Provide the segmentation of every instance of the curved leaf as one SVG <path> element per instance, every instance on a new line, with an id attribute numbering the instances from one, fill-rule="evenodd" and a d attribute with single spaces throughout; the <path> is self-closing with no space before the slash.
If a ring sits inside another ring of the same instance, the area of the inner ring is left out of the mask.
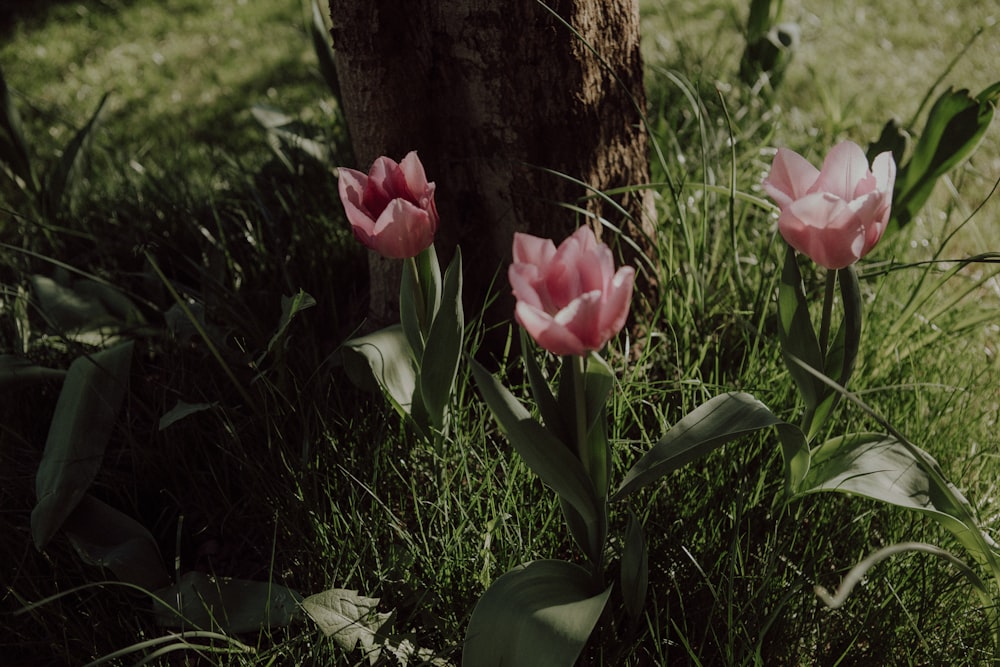
<path id="1" fill-rule="evenodd" d="M 460 250 L 456 247 L 456 253 L 444 276 L 443 292 L 438 309 L 431 324 L 420 365 L 420 379 L 421 393 L 432 424 L 440 430 L 444 427 L 446 413 L 453 391 L 464 339 L 464 313 L 462 301 L 462 260 Z"/>
<path id="2" fill-rule="evenodd" d="M 794 490 L 808 467 L 808 452 L 800 430 L 776 417 L 765 405 L 750 394 L 742 393 L 727 393 L 713 398 L 693 410 L 678 422 L 644 455 L 631 468 L 611 500 L 621 500 L 639 488 L 652 482 L 694 460 L 706 455 L 720 446 L 737 438 L 772 427 L 777 427 L 782 438 L 788 488 Z"/>
<path id="3" fill-rule="evenodd" d="M 972 507 L 958 489 L 943 477 L 936 461 L 927 453 L 914 446 L 905 444 L 892 436 L 874 433 L 855 433 L 831 439 L 813 450 L 811 466 L 800 490 L 800 495 L 825 491 L 833 491 L 862 496 L 925 514 L 941 523 L 967 548 L 980 563 L 989 562 L 994 555 L 983 552 L 984 546 L 995 550 L 997 544 L 974 523 Z"/>
<path id="4" fill-rule="evenodd" d="M 470 358 L 471 369 L 477 385 L 485 401 L 514 448 L 530 468 L 541 480 L 574 508 L 588 529 L 587 553 L 592 559 L 600 557 L 607 530 L 606 504 L 598 498 L 593 485 L 582 464 L 567 447 L 530 416 L 528 410 L 478 362 Z"/>
<path id="5" fill-rule="evenodd" d="M 85 496 L 63 524 L 63 528 L 80 557 L 87 563 L 110 569 L 118 579 L 151 591 L 167 585 L 169 577 L 155 540 L 150 532 L 133 518 L 89 495 Z"/>
<path id="6" fill-rule="evenodd" d="M 410 415 L 417 379 L 415 366 L 408 343 L 400 325 L 394 325 L 365 336 L 349 340 L 343 344 L 344 365 L 351 380 L 360 387 L 371 390 L 380 389 L 390 401 L 394 408 L 404 417 Z"/>
<path id="7" fill-rule="evenodd" d="M 34 544 L 40 549 L 44 547 L 84 496 L 101 465 L 104 452 L 126 392 L 133 346 L 132 341 L 77 359 L 69 367 L 55 409 L 41 462 L 36 475 L 36 492 L 38 500 L 31 514 L 31 527 Z"/>
<path id="8" fill-rule="evenodd" d="M 466 667 L 513 665 L 520 667 L 546 667 L 573 666 L 605 607 L 611 587 L 595 594 L 593 579 L 586 570 L 575 564 L 554 560 L 539 560 L 517 567 L 498 578 L 479 600 L 470 619 L 463 651 L 462 664 Z"/>

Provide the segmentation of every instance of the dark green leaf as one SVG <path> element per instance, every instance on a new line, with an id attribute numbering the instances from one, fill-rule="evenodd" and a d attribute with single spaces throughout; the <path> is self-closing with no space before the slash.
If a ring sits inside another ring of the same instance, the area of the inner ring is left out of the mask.
<path id="1" fill-rule="evenodd" d="M 972 97 L 967 89 L 956 91 L 949 88 L 936 100 L 930 111 L 923 131 L 917 140 L 910 160 L 900 168 L 897 175 L 893 198 L 892 225 L 902 227 L 909 223 L 927 201 L 937 180 L 974 152 L 992 120 L 997 96 L 1000 92 L 1000 82 L 984 90 L 978 97 Z"/>
<path id="2" fill-rule="evenodd" d="M 565 422 L 561 411 L 547 380 L 544 376 L 534 354 L 535 347 L 526 331 L 522 328 L 520 332 L 522 355 L 524 365 L 534 399 L 545 426 L 555 438 L 569 446 L 572 441 L 572 430 Z"/>
<path id="3" fill-rule="evenodd" d="M 802 458 L 808 454 L 804 447 L 804 439 L 794 437 L 798 429 L 777 418 L 765 405 L 748 393 L 727 393 L 713 398 L 691 411 L 671 428 L 629 471 L 611 500 L 621 500 L 636 490 L 736 439 L 777 425 L 785 445 L 786 467 L 789 476 L 788 483 L 790 487 L 796 486 L 796 478 L 804 475 L 807 464 Z"/>
<path id="4" fill-rule="evenodd" d="M 501 384 L 475 360 L 470 358 L 471 369 L 477 385 L 487 405 L 514 448 L 530 468 L 541 480 L 574 508 L 588 528 L 589 546 L 586 551 L 592 559 L 603 551 L 603 541 L 607 531 L 606 506 L 603 500 L 599 500 L 592 483 L 579 459 L 531 416 L 527 409 Z"/>
<path id="5" fill-rule="evenodd" d="M 178 401 L 175 406 L 161 417 L 158 424 L 158 429 L 162 431 L 171 425 L 183 419 L 192 414 L 213 408 L 217 403 L 204 403 L 190 404 L 182 401 Z"/>
<path id="6" fill-rule="evenodd" d="M 312 296 L 300 289 L 295 295 L 288 297 L 283 295 L 281 298 L 281 305 L 282 311 L 278 326 L 268 343 L 267 350 L 269 353 L 278 342 L 282 340 L 291 322 L 298 313 L 315 306 L 316 302 Z"/>
<path id="7" fill-rule="evenodd" d="M 514 569 L 499 577 L 478 601 L 470 620 L 463 649 L 462 664 L 466 667 L 509 666 L 526 667 L 570 667 L 574 664 L 602 613 L 611 590 L 595 591 L 592 577 L 586 570 L 574 564 L 555 560 L 542 560 L 532 562 Z"/>
<path id="8" fill-rule="evenodd" d="M 313 0 L 312 5 L 312 17 L 311 34 L 314 48 L 318 61 L 321 74 L 334 98 L 340 103 L 341 99 L 341 93 L 334 58 L 334 53 L 331 43 L 331 37 L 326 24 L 320 12 L 318 1 Z"/>
<path id="9" fill-rule="evenodd" d="M 621 584 L 626 610 L 633 619 L 640 619 L 645 602 L 648 584 L 648 554 L 640 523 L 635 513 L 630 513 L 629 521 L 624 538 L 624 545 L 621 562 Z"/>
<path id="10" fill-rule="evenodd" d="M 272 582 L 219 578 L 195 571 L 184 574 L 176 585 L 157 591 L 154 610 L 159 624 L 166 627 L 195 627 L 207 630 L 218 628 L 229 634 L 257 632 L 264 628 L 287 625 L 299 615 L 302 596 L 290 589 Z"/>
<path id="11" fill-rule="evenodd" d="M 421 359 L 424 353 L 427 324 L 425 320 L 427 310 L 415 258 L 405 258 L 403 264 L 400 292 L 400 323 L 415 360 Z"/>
<path id="12" fill-rule="evenodd" d="M 54 379 L 61 379 L 66 375 L 66 371 L 39 366 L 32 363 L 27 358 L 9 354 L 1 354 L 0 359 L 0 390 L 5 390 L 23 387 L 27 385 L 35 384 Z"/>
<path id="13" fill-rule="evenodd" d="M 945 480 L 935 460 L 924 451 L 912 446 L 908 446 L 891 436 L 873 433 L 857 433 L 831 439 L 813 450 L 811 466 L 800 491 L 800 495 L 825 491 L 833 491 L 862 496 L 919 512 L 932 517 L 953 533 L 981 564 L 993 557 L 984 553 L 984 543 L 995 549 L 994 542 L 977 527 L 970 504 L 955 486 Z"/>
<path id="14" fill-rule="evenodd" d="M 778 332 L 783 355 L 790 373 L 805 403 L 806 413 L 811 415 L 826 390 L 813 376 L 788 358 L 796 358 L 813 368 L 820 369 L 824 368 L 823 355 L 809 313 L 809 303 L 806 299 L 798 266 L 796 252 L 788 246 L 780 281 L 778 303 Z"/>
<path id="15" fill-rule="evenodd" d="M 447 410 L 453 391 L 464 340 L 464 313 L 462 301 L 462 259 L 460 250 L 456 248 L 456 253 L 444 276 L 444 283 L 440 306 L 432 322 L 420 367 L 420 388 L 430 421 L 436 428 L 443 429 Z"/>
<path id="16" fill-rule="evenodd" d="M 155 540 L 150 532 L 134 519 L 88 494 L 83 497 L 77 507 L 65 520 L 63 527 L 78 554 L 86 563 L 110 569 L 118 579 L 152 591 L 167 585 L 169 581 L 169 576 Z"/>
<path id="17" fill-rule="evenodd" d="M 69 368 L 55 408 L 41 462 L 36 475 L 36 492 L 38 500 L 31 514 L 31 531 L 36 548 L 44 548 L 87 491 L 101 465 L 104 452 L 126 392 L 133 346 L 131 341 L 74 361 Z"/>

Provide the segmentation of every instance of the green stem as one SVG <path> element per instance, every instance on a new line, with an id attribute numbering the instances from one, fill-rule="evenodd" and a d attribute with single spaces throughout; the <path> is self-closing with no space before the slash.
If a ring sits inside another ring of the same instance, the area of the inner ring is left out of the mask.
<path id="1" fill-rule="evenodd" d="M 568 360 L 571 365 L 573 376 L 573 384 L 575 407 L 575 427 L 574 432 L 577 455 L 583 464 L 587 474 L 591 474 L 589 457 L 587 453 L 587 423 L 585 385 L 585 357 L 578 355 L 572 355 Z"/>
<path id="2" fill-rule="evenodd" d="M 828 351 L 829 337 L 831 325 L 831 318 L 835 289 L 836 285 L 837 271 L 827 269 L 823 310 L 819 335 L 820 354 L 825 366 L 825 362 Z M 816 369 L 821 371 L 825 369 Z"/>
<path id="3" fill-rule="evenodd" d="M 426 301 L 424 293 L 424 286 L 422 285 L 416 257 L 404 259 L 404 270 L 410 272 L 414 287 L 412 296 L 416 309 L 419 327 L 423 338 L 426 340 L 426 336 L 429 329 L 429 324 L 426 311 Z"/>

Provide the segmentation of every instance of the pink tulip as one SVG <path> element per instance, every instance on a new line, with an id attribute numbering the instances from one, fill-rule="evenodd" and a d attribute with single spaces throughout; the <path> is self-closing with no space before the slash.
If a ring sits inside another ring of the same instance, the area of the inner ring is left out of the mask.
<path id="1" fill-rule="evenodd" d="M 773 161 L 770 173 L 763 182 L 764 190 L 780 207 L 779 230 L 787 243 L 827 269 L 841 269 L 864 257 L 882 237 L 889 219 L 896 168 L 891 152 L 883 152 L 873 160 L 871 170 L 860 146 L 846 140 L 833 148 L 825 158 L 822 169 L 818 170 L 800 155 L 787 149 L 779 149 Z"/>
<path id="2" fill-rule="evenodd" d="M 427 181 L 424 169 L 416 153 L 410 151 L 399 164 L 387 157 L 378 157 L 367 175 L 353 169 L 339 168 L 339 187 L 340 197 L 356 238 L 366 246 L 387 257 L 403 259 L 416 256 L 432 244 L 439 220 L 434 201 L 435 184 Z"/>
<path id="3" fill-rule="evenodd" d="M 597 241 L 590 228 L 581 227 L 557 248 L 551 240 L 520 233 L 514 234 L 513 263 L 509 268 L 508 277 L 516 299 L 515 318 L 540 346 L 558 355 L 583 355 L 592 350 L 598 350 L 623 327 L 629 310 L 634 281 L 634 268 L 622 267 L 616 273 L 611 249 Z"/>

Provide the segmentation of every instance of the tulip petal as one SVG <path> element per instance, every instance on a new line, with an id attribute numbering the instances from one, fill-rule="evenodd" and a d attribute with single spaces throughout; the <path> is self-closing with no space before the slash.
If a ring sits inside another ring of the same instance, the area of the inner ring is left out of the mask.
<path id="1" fill-rule="evenodd" d="M 806 194 L 816 181 L 820 174 L 819 170 L 800 155 L 788 149 L 779 148 L 772 163 L 770 172 L 763 182 L 763 186 L 768 195 L 782 208 Z"/>
<path id="2" fill-rule="evenodd" d="M 828 193 L 815 193 L 798 200 L 781 212 L 778 224 L 782 236 L 792 247 L 808 256 L 818 264 L 829 269 L 841 269 L 858 260 L 863 253 L 865 241 L 864 229 L 857 211 L 842 199 Z"/>
<path id="3" fill-rule="evenodd" d="M 376 221 L 373 234 L 374 245 L 370 246 L 384 256 L 398 259 L 414 257 L 433 243 L 433 232 L 428 212 L 403 199 L 393 199 Z"/>
<path id="4" fill-rule="evenodd" d="M 601 337 L 606 342 L 623 328 L 629 312 L 634 285 L 635 270 L 631 267 L 626 266 L 619 269 L 605 289 L 600 318 Z"/>
<path id="5" fill-rule="evenodd" d="M 513 258 L 515 263 L 523 263 L 532 264 L 539 267 L 543 267 L 548 264 L 556 253 L 556 247 L 551 239 L 545 239 L 522 233 L 515 233 L 513 244 Z"/>
<path id="6" fill-rule="evenodd" d="M 853 199 L 858 186 L 870 173 L 867 159 L 861 147 L 851 141 L 843 141 L 830 150 L 825 159 L 818 178 L 809 191 L 810 193 L 825 192 L 831 193 L 845 200 Z"/>
<path id="7" fill-rule="evenodd" d="M 601 348 L 606 341 L 601 337 L 600 322 L 602 299 L 602 294 L 599 289 L 581 294 L 571 301 L 555 315 L 555 322 L 569 330 L 574 336 L 580 340 L 586 350 L 596 350 Z"/>
<path id="8" fill-rule="evenodd" d="M 520 263 L 513 263 L 508 269 L 508 280 L 512 288 L 513 295 L 518 301 L 522 301 L 532 306 L 547 311 L 547 306 L 543 302 L 536 288 L 541 279 L 538 267 L 532 264 Z"/>
<path id="9" fill-rule="evenodd" d="M 581 355 L 586 353 L 587 349 L 579 339 L 564 326 L 557 324 L 553 317 L 541 310 L 522 302 L 518 302 L 515 307 L 515 317 L 518 322 L 540 346 L 558 355 Z"/>
<path id="10" fill-rule="evenodd" d="M 429 189 L 432 189 L 433 184 L 428 183 L 424 168 L 417 155 L 416 151 L 410 151 L 399 164 L 400 171 L 411 193 L 419 197 Z"/>
<path id="11" fill-rule="evenodd" d="M 889 201 L 891 202 L 896 174 L 896 165 L 891 151 L 886 151 L 876 156 L 872 163 L 872 172 L 876 179 L 877 186 L 877 190 L 886 194 Z"/>

